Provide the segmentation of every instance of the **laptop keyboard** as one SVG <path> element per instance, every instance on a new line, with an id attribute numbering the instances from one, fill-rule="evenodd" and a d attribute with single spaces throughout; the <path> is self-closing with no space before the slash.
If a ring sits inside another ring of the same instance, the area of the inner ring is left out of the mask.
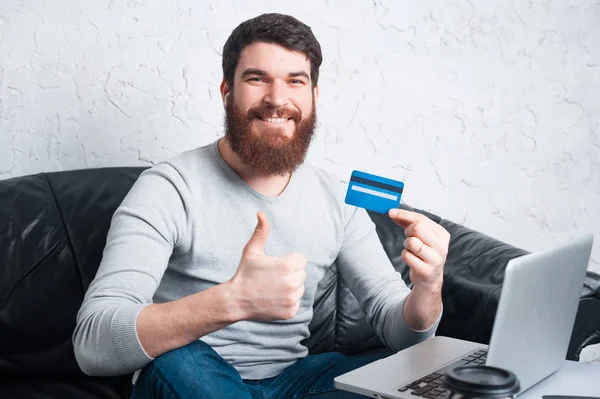
<path id="1" fill-rule="evenodd" d="M 439 370 L 398 389 L 399 392 L 410 392 L 410 394 L 430 399 L 440 399 L 447 398 L 449 391 L 445 389 L 441 380 L 442 376 L 455 367 L 465 365 L 484 365 L 487 357 L 487 349 L 481 349 Z"/>

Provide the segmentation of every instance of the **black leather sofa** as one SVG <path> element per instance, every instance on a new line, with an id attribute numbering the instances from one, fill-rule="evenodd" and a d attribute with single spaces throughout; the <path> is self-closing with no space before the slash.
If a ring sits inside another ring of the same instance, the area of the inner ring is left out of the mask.
<path id="1" fill-rule="evenodd" d="M 84 375 L 75 361 L 72 344 L 72 335 L 78 310 L 85 291 L 94 277 L 101 258 L 111 216 L 143 169 L 139 168 L 102 168 L 32 175 L 0 181 L 0 398 L 79 398 L 127 398 L 131 388 L 131 375 L 111 378 L 95 378 Z M 443 292 L 444 312 L 438 334 L 484 343 L 488 343 L 498 302 L 505 266 L 510 259 L 523 255 L 525 251 L 431 214 L 422 212 L 448 229 L 452 237 L 446 266 Z M 343 281 L 339 279 L 334 265 L 320 284 L 314 319 L 310 325 L 312 336 L 305 342 L 312 352 L 338 350 L 350 353 L 363 352 L 381 347 L 381 343 L 365 323 L 361 313 Z M 581 294 L 578 312 L 567 357 L 576 361 L 583 346 L 600 342 L 600 275 L 588 272 Z M 408 283 L 408 270 L 400 256 L 405 233 L 385 215 L 371 214 L 384 247 L 394 265 Z"/>

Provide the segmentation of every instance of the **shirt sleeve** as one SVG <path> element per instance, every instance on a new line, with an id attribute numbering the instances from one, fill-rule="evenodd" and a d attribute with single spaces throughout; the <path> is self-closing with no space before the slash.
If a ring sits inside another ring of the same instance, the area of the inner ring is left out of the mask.
<path id="1" fill-rule="evenodd" d="M 376 232 L 375 225 L 365 210 L 344 204 L 345 224 L 343 242 L 336 262 L 341 277 L 357 300 L 366 317 L 367 322 L 386 346 L 393 350 L 398 351 L 425 340 L 433 336 L 441 318 L 441 313 L 434 324 L 428 330 L 420 331 L 412 329 L 405 321 L 403 315 L 403 307 L 410 290 L 404 282 L 400 273 L 396 272 L 383 247 Z"/>
<path id="2" fill-rule="evenodd" d="M 76 360 L 85 374 L 104 376 L 126 374 L 142 368 L 152 360 L 144 350 L 137 336 L 136 319 L 142 309 L 151 303 L 165 271 L 174 248 L 186 230 L 186 203 L 190 194 L 181 176 L 170 164 L 160 164 L 142 173 L 113 216 L 101 263 L 95 277 L 87 291 L 78 314 L 73 339 Z"/>

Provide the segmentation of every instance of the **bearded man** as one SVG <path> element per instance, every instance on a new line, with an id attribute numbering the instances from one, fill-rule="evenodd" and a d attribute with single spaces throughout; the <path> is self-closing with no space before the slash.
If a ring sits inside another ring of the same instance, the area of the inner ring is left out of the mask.
<path id="1" fill-rule="evenodd" d="M 390 212 L 390 217 L 407 231 L 403 257 L 411 269 L 412 291 L 392 267 L 366 211 L 344 204 L 345 185 L 328 173 L 303 163 L 315 130 L 319 67 L 322 60 L 321 48 L 309 27 L 289 15 L 265 14 L 239 24 L 223 47 L 223 79 L 220 89 L 226 113 L 224 137 L 208 145 L 187 152 L 143 172 L 113 216 L 101 264 L 80 308 L 73 338 L 77 362 L 88 375 L 117 375 L 139 371 L 131 398 L 350 398 L 359 396 L 334 389 L 333 378 L 385 355 L 349 356 L 335 352 L 311 355 L 301 342 L 308 337 L 318 283 L 333 263 L 366 314 L 368 322 L 387 347 L 396 351 L 433 336 L 442 312 L 441 291 L 443 270 L 449 242 L 448 232 L 425 217 L 408 211 Z"/>

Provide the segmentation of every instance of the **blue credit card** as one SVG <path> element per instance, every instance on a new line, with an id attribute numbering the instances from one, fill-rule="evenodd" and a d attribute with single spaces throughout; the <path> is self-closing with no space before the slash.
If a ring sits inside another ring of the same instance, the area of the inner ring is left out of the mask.
<path id="1" fill-rule="evenodd" d="M 351 205 L 367 209 L 376 212 L 387 214 L 390 209 L 399 207 L 404 186 L 403 182 L 398 181 L 355 170 L 352 173 L 345 199 L 345 203 Z"/>

